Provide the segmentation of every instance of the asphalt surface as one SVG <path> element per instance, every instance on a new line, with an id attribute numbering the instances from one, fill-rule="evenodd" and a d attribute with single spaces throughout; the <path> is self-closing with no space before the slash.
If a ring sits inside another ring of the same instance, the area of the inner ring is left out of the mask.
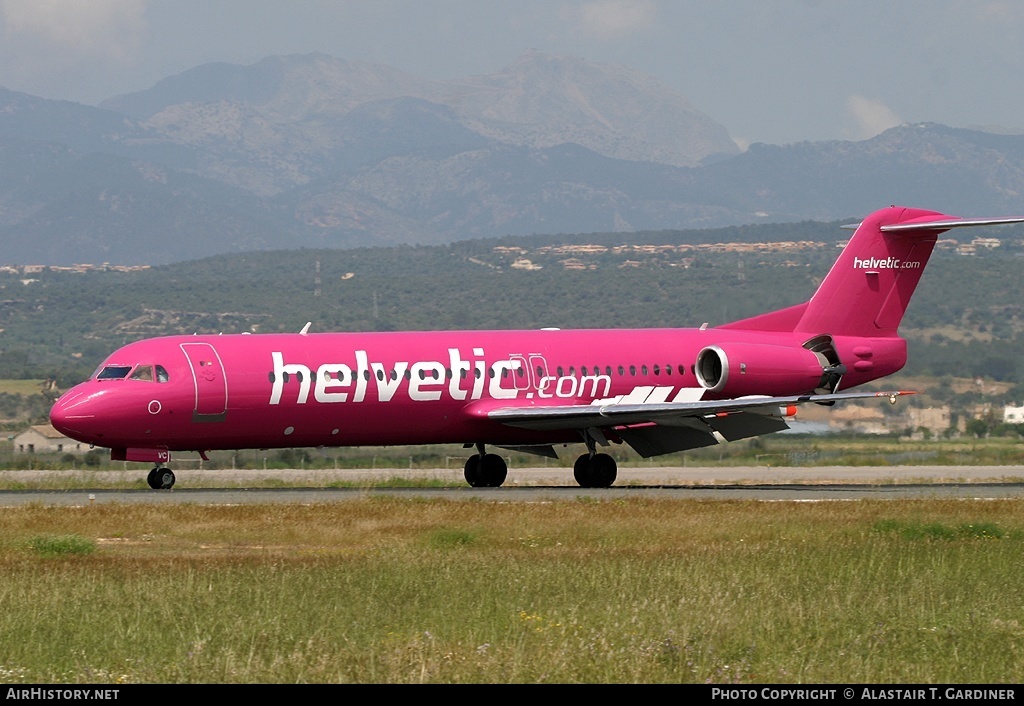
<path id="1" fill-rule="evenodd" d="M 183 503 L 210 504 L 335 502 L 372 496 L 410 497 L 479 498 L 505 502 L 515 501 L 540 502 L 587 497 L 606 499 L 641 497 L 812 501 L 920 497 L 1003 498 L 1024 496 L 1024 466 L 928 466 L 783 468 L 651 467 L 620 468 L 615 486 L 605 489 L 580 489 L 568 468 L 536 468 L 510 469 L 505 485 L 499 488 L 471 488 L 464 484 L 461 469 L 293 470 L 176 470 L 177 482 L 172 490 L 108 489 L 102 487 L 116 481 L 144 481 L 148 468 L 111 471 L 0 471 L 0 480 L 26 484 L 25 490 L 0 490 L 0 508 L 39 502 L 45 505 L 80 506 L 102 503 Z M 451 483 L 452 487 L 426 488 L 384 487 L 384 482 L 392 478 L 436 480 Z M 251 487 L 271 479 L 300 484 L 306 487 Z M 62 489 L 45 490 L 47 482 L 59 481 Z M 339 482 L 359 484 L 359 487 L 328 487 Z"/>

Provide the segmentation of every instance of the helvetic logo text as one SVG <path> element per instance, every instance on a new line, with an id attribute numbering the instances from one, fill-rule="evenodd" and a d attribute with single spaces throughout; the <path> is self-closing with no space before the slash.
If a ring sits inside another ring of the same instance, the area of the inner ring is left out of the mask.
<path id="1" fill-rule="evenodd" d="M 894 257 L 890 257 L 882 259 L 872 257 L 868 258 L 860 258 L 854 257 L 854 268 L 859 269 L 921 269 L 922 263 L 918 261 L 904 261 Z"/>
<path id="2" fill-rule="evenodd" d="M 285 385 L 293 377 L 299 382 L 295 400 L 297 404 L 307 404 L 311 392 L 316 403 L 363 402 L 372 386 L 379 402 L 390 402 L 401 389 L 414 401 L 437 401 L 446 393 L 453 400 L 478 400 L 486 396 L 493 399 L 516 399 L 522 392 L 528 397 L 594 399 L 609 396 L 612 383 L 611 377 L 605 374 L 549 376 L 544 365 L 529 368 L 524 357 L 516 356 L 490 363 L 485 360 L 483 348 L 472 348 L 473 354 L 466 360 L 459 348 L 448 348 L 448 363 L 435 360 L 421 361 L 397 361 L 389 365 L 371 361 L 365 350 L 354 350 L 352 363 L 322 363 L 313 374 L 311 366 L 297 363 L 285 363 L 283 353 L 272 352 L 273 367 L 270 405 L 281 405 Z"/>

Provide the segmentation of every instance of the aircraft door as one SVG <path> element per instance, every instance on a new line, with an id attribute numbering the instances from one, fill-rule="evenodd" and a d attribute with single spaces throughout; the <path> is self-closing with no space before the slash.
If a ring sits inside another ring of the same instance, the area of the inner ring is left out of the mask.
<path id="1" fill-rule="evenodd" d="M 543 356 L 536 354 L 525 355 L 513 353 L 510 357 L 510 369 L 515 385 L 515 390 L 535 390 L 539 388 L 541 380 L 547 376 L 547 365 Z"/>
<path id="2" fill-rule="evenodd" d="M 514 383 L 515 390 L 526 390 L 530 388 L 530 382 L 531 378 L 526 358 L 521 355 L 516 354 L 510 356 L 510 370 Z"/>
<path id="3" fill-rule="evenodd" d="M 539 390 L 541 385 L 541 381 L 548 377 L 548 370 L 545 358 L 538 354 L 531 354 L 529 357 L 529 369 L 533 387 Z"/>
<path id="4" fill-rule="evenodd" d="M 188 361 L 192 372 L 195 390 L 195 405 L 193 413 L 193 422 L 218 422 L 226 419 L 227 397 L 227 381 L 222 361 L 211 343 L 183 343 L 180 346 Z"/>

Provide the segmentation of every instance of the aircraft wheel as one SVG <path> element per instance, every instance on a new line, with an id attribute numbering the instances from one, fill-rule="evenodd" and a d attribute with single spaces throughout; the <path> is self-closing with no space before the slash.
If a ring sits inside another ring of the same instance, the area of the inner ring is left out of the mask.
<path id="1" fill-rule="evenodd" d="M 610 487 L 615 481 L 617 474 L 617 464 L 611 456 L 602 453 L 591 456 L 586 454 L 579 456 L 574 464 L 574 477 L 580 486 L 586 488 L 601 488 Z"/>
<path id="2" fill-rule="evenodd" d="M 156 468 L 151 469 L 147 476 L 147 483 L 151 489 L 160 489 L 158 474 L 162 470 L 158 467 L 154 467 Z"/>
<path id="3" fill-rule="evenodd" d="M 601 453 L 603 454 L 595 454 L 590 461 L 590 475 L 591 487 L 597 487 L 606 488 L 611 486 L 615 481 L 617 474 L 617 465 L 614 459 L 610 455 Z"/>
<path id="4" fill-rule="evenodd" d="M 583 454 L 577 458 L 574 464 L 573 473 L 576 482 L 582 487 L 587 488 L 592 487 L 590 479 L 590 458 L 589 454 Z"/>
<path id="5" fill-rule="evenodd" d="M 154 477 L 158 485 L 154 486 L 158 489 L 169 489 L 173 487 L 176 479 L 174 473 L 168 468 L 158 468 Z"/>
<path id="6" fill-rule="evenodd" d="M 486 454 L 481 457 L 479 468 L 479 474 L 481 481 L 480 485 L 487 487 L 498 487 L 502 485 L 507 476 L 507 465 L 504 459 L 500 455 L 494 454 Z"/>
<path id="7" fill-rule="evenodd" d="M 472 487 L 480 487 L 484 485 L 483 476 L 481 469 L 481 456 L 478 454 L 474 454 L 467 459 L 464 469 L 464 476 L 468 484 Z"/>

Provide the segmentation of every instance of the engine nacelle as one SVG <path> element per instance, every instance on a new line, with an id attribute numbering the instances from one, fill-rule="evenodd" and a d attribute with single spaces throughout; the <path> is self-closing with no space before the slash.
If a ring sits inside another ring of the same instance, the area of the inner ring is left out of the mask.
<path id="1" fill-rule="evenodd" d="M 778 395 L 801 394 L 813 391 L 821 381 L 823 369 L 818 356 L 811 351 L 798 345 L 791 346 L 742 343 L 727 343 L 718 345 L 710 345 L 701 350 L 696 359 L 695 372 L 700 385 L 710 391 L 726 397 L 736 397 L 748 395 Z"/>

